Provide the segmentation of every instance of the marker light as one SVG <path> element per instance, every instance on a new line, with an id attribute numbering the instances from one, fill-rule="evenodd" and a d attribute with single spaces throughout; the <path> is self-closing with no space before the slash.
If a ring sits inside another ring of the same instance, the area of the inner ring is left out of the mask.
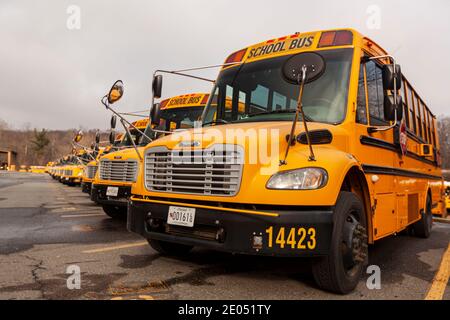
<path id="1" fill-rule="evenodd" d="M 244 57 L 245 53 L 247 52 L 247 48 L 246 48 L 244 49 L 243 49 L 233 53 L 226 59 L 225 64 L 236 62 L 241 62 Z"/>
<path id="2" fill-rule="evenodd" d="M 166 99 L 160 102 L 160 109 L 162 109 L 166 106 L 170 99 Z"/>
<path id="3" fill-rule="evenodd" d="M 203 105 L 207 103 L 209 98 L 209 94 L 205 94 L 201 102 L 202 106 Z"/>
<path id="4" fill-rule="evenodd" d="M 321 35 L 318 45 L 319 49 L 321 47 L 338 46 L 347 45 L 351 45 L 353 42 L 353 35 L 350 31 L 346 30 L 343 30 L 339 31 L 331 31 L 323 32 Z"/>
<path id="5" fill-rule="evenodd" d="M 320 168 L 311 167 L 309 168 L 304 168 L 286 171 L 279 172 L 273 175 L 269 180 L 265 188 L 271 189 L 288 190 L 313 190 L 321 188 L 326 185 L 328 178 L 328 174 L 324 169 Z"/>

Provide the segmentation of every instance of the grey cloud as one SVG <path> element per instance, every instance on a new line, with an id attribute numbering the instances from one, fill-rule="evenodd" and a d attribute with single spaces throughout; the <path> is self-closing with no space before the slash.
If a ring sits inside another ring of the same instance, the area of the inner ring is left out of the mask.
<path id="1" fill-rule="evenodd" d="M 178 69 L 186 67 L 221 63 L 229 53 L 256 42 L 293 33 L 337 27 L 353 27 L 372 38 L 397 56 L 406 75 L 436 114 L 450 114 L 448 107 L 447 86 L 450 63 L 445 54 L 450 48 L 450 23 L 447 17 L 450 7 L 448 1 L 419 2 L 403 1 L 260 1 L 185 1 L 181 0 L 151 1 L 75 1 L 29 1 L 2 1 L 0 5 L 0 88 L 0 118 L 17 127 L 28 121 L 32 126 L 52 128 L 107 128 L 109 113 L 100 105 L 100 100 L 114 80 L 121 79 L 125 82 L 125 95 L 116 108 L 123 110 L 140 110 L 149 106 L 151 96 L 150 85 L 152 72 L 158 68 Z M 165 77 L 164 96 L 197 91 L 210 91 L 210 84 L 174 77 Z M 366 25 L 367 6 L 377 4 L 381 10 L 381 30 L 369 30 Z M 66 29 L 67 7 L 73 4 L 81 8 L 81 30 Z M 201 74 L 215 79 L 217 70 L 209 70 Z"/>

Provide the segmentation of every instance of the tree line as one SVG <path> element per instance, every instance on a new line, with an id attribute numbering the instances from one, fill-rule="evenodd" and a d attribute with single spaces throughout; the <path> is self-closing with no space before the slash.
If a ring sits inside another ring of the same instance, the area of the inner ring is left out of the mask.
<path id="1" fill-rule="evenodd" d="M 44 165 L 48 162 L 59 158 L 70 153 L 72 149 L 71 142 L 77 131 L 76 129 L 62 130 L 49 130 L 43 129 L 39 130 L 35 129 L 16 130 L 10 129 L 8 125 L 4 120 L 0 119 L 0 147 L 4 147 L 9 148 L 17 152 L 17 164 L 22 165 Z M 440 142 L 440 149 L 442 160 L 442 167 L 445 169 L 450 169 L 450 116 L 443 116 L 438 118 L 438 130 Z M 82 143 L 89 147 L 94 140 L 96 130 L 86 130 Z M 107 135 L 104 133 L 104 140 L 107 140 Z"/>

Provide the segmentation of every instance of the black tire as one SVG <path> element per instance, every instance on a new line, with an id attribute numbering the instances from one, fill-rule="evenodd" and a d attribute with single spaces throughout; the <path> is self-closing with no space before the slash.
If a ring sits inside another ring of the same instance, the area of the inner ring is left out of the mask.
<path id="1" fill-rule="evenodd" d="M 164 255 L 175 256 L 181 256 L 185 255 L 190 252 L 193 247 L 193 246 L 186 245 L 169 242 L 153 239 L 147 239 L 148 242 L 151 247 L 158 252 Z"/>
<path id="2" fill-rule="evenodd" d="M 368 258 L 367 231 L 367 226 L 365 212 L 363 204 L 360 198 L 352 192 L 340 192 L 335 208 L 333 232 L 330 247 L 330 253 L 326 256 L 313 260 L 312 270 L 315 280 L 319 287 L 325 290 L 337 293 L 344 294 L 348 293 L 355 289 L 360 280 L 364 268 L 367 264 Z"/>
<path id="3" fill-rule="evenodd" d="M 423 238 L 428 238 L 430 235 L 432 227 L 433 220 L 432 213 L 432 207 L 430 194 L 427 195 L 426 206 L 425 211 L 421 213 L 421 219 L 413 224 L 412 227 L 413 232 L 415 236 Z"/>
<path id="4" fill-rule="evenodd" d="M 110 217 L 114 219 L 123 220 L 125 220 L 127 216 L 127 207 L 116 206 L 112 205 L 102 205 L 102 207 L 105 213 Z"/>

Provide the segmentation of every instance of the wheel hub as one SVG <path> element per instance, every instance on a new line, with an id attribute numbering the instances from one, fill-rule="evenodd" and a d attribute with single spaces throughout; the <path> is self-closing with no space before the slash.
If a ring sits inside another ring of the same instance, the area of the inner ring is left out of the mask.
<path id="1" fill-rule="evenodd" d="M 366 260 L 367 256 L 367 234 L 366 230 L 363 225 L 359 223 L 353 215 L 349 215 L 345 223 L 343 238 L 343 254 L 344 264 L 347 269 L 350 269 L 356 265 L 362 263 Z"/>

